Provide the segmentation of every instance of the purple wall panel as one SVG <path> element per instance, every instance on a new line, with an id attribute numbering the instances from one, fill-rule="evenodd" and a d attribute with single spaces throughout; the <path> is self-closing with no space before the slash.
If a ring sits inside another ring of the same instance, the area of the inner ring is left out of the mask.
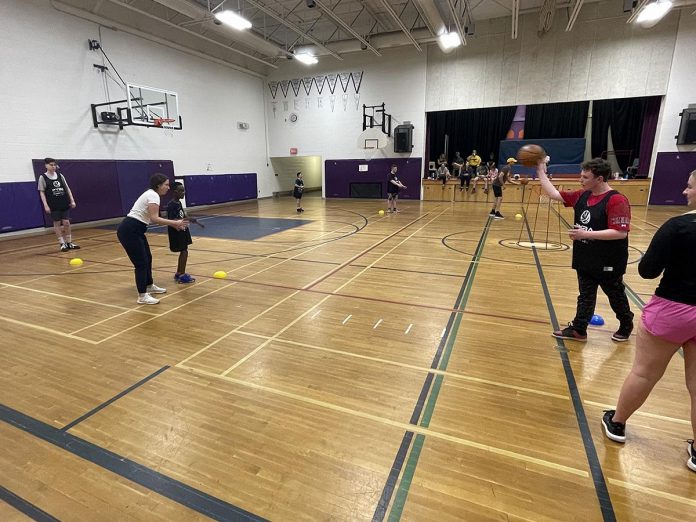
<path id="1" fill-rule="evenodd" d="M 255 199 L 257 195 L 257 175 L 253 173 L 238 174 L 198 175 L 188 175 L 183 177 L 186 189 L 186 202 L 188 207 L 221 203 L 249 199 Z"/>
<path id="2" fill-rule="evenodd" d="M 111 160 L 67 160 L 56 160 L 60 167 L 59 171 L 65 178 L 75 199 L 77 207 L 70 212 L 71 222 L 76 223 L 123 216 L 119 198 L 119 187 L 116 172 L 115 162 Z M 32 160 L 35 177 L 37 181 L 40 175 L 46 171 L 43 159 Z M 49 214 L 44 214 L 44 224 L 48 227 L 53 226 Z M 40 202 L 37 190 L 36 197 Z"/>
<path id="3" fill-rule="evenodd" d="M 327 198 L 350 198 L 350 183 L 373 183 L 378 182 L 382 184 L 382 194 L 386 198 L 387 178 L 391 165 L 396 164 L 398 168 L 397 176 L 408 188 L 400 191 L 399 198 L 420 200 L 421 182 L 422 158 L 381 158 L 368 161 L 361 159 L 325 160 L 325 192 Z M 368 172 L 359 172 L 359 165 L 368 165 Z"/>
<path id="4" fill-rule="evenodd" d="M 116 171 L 120 195 L 120 211 L 119 216 L 125 216 L 130 210 L 133 204 L 142 193 L 149 188 L 149 180 L 152 175 L 156 173 L 161 173 L 165 175 L 170 179 L 171 184 L 174 180 L 174 171 L 173 162 L 169 160 L 119 160 L 114 162 L 116 166 Z M 171 192 L 161 198 L 161 207 L 164 209 L 171 198 Z"/>
<path id="5" fill-rule="evenodd" d="M 686 186 L 689 173 L 696 170 L 696 152 L 672 152 L 668 153 L 658 153 L 654 172 L 652 182 L 649 205 L 686 205 L 686 198 L 681 194 Z"/>
<path id="6" fill-rule="evenodd" d="M 36 182 L 24 182 L 0 183 L 0 233 L 42 227 L 44 224 L 44 214 L 38 193 Z"/>

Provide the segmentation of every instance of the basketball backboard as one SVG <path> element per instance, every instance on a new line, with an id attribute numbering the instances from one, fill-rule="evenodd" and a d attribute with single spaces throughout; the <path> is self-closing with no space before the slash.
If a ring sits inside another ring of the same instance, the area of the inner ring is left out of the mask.
<path id="1" fill-rule="evenodd" d="M 141 85 L 127 84 L 126 88 L 127 98 L 123 100 L 111 101 L 98 104 L 92 104 L 92 112 L 94 127 L 96 128 L 100 125 L 116 125 L 121 129 L 126 126 L 136 126 L 160 128 L 167 128 L 171 130 L 182 130 L 182 121 L 179 111 L 178 96 L 176 92 Z"/>

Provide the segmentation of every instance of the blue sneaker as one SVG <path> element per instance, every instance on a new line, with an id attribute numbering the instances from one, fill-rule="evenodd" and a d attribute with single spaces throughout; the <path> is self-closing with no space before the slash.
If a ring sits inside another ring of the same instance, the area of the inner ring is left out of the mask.
<path id="1" fill-rule="evenodd" d="M 193 283 L 195 282 L 195 278 L 194 278 L 188 274 L 182 274 L 178 276 L 177 282 L 181 284 L 186 284 Z"/>
<path id="2" fill-rule="evenodd" d="M 180 274 L 176 273 L 175 272 L 174 277 L 175 282 L 178 282 L 180 277 Z"/>

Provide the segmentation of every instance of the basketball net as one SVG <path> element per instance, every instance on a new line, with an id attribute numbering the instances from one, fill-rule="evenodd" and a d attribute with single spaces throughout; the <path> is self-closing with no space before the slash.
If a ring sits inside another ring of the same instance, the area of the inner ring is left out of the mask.
<path id="1" fill-rule="evenodd" d="M 366 148 L 363 148 L 363 153 L 365 161 L 369 161 L 373 159 L 378 149 L 375 147 L 370 147 Z"/>

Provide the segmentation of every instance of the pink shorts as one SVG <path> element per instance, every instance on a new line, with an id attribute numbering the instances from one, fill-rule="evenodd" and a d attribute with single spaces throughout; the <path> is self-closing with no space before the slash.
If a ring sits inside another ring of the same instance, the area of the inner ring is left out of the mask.
<path id="1" fill-rule="evenodd" d="M 676 344 L 683 345 L 689 341 L 696 342 L 696 305 L 690 305 L 668 300 L 654 295 L 645 307 L 642 314 L 642 324 L 649 333 L 657 337 Z"/>

